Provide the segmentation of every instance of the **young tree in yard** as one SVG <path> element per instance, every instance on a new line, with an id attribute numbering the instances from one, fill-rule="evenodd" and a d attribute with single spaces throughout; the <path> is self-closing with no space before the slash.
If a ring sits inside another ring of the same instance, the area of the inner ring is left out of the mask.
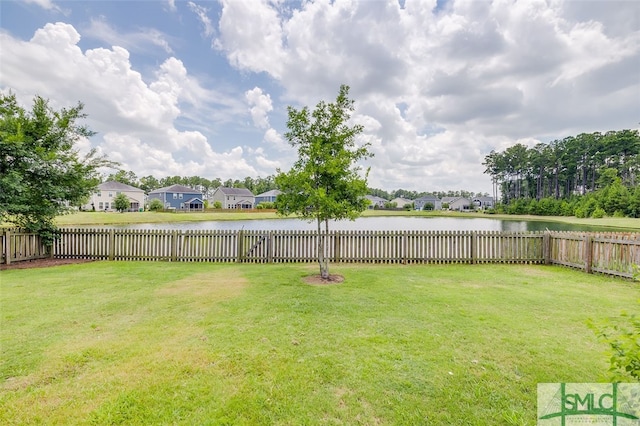
<path id="1" fill-rule="evenodd" d="M 130 202 L 128 197 L 123 193 L 118 193 L 114 199 L 114 201 L 115 207 L 118 212 L 123 212 L 129 209 L 130 207 Z"/>
<path id="2" fill-rule="evenodd" d="M 356 136 L 364 130 L 362 125 L 352 125 L 348 123 L 353 107 L 353 101 L 348 98 L 349 87 L 343 84 L 334 103 L 319 102 L 312 112 L 306 107 L 299 111 L 289 106 L 286 138 L 290 144 L 298 149 L 298 159 L 288 173 L 278 171 L 275 180 L 276 184 L 283 193 L 278 196 L 276 204 L 278 214 L 285 215 L 296 214 L 308 220 L 317 222 L 318 238 L 318 262 L 322 279 L 329 280 L 328 260 L 325 245 L 331 219 L 356 219 L 367 207 L 367 170 L 362 178 L 357 162 L 373 155 L 369 150 L 369 144 L 358 147 L 355 142 Z"/>
<path id="3" fill-rule="evenodd" d="M 51 245 L 56 233 L 54 218 L 68 210 L 68 206 L 77 206 L 86 200 L 99 182 L 98 168 L 115 164 L 97 155 L 93 149 L 85 156 L 80 155 L 74 145 L 81 139 L 93 136 L 93 132 L 75 122 L 85 117 L 82 111 L 83 105 L 57 111 L 50 107 L 46 99 L 35 97 L 31 111 L 27 111 L 18 105 L 15 95 L 0 95 L 0 221 L 5 221 L 40 235 L 46 245 Z"/>

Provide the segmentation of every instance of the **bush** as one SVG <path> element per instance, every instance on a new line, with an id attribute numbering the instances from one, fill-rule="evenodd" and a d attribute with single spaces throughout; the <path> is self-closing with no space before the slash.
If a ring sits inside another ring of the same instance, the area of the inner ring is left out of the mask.
<path id="1" fill-rule="evenodd" d="M 155 211 L 155 212 L 163 210 L 164 207 L 162 201 L 158 199 L 152 199 L 149 203 L 149 210 L 151 211 Z"/>
<path id="2" fill-rule="evenodd" d="M 636 315 L 623 312 L 620 316 L 606 319 L 600 326 L 596 325 L 591 321 L 588 326 L 594 331 L 599 339 L 609 345 L 611 354 L 609 371 L 611 380 L 617 382 L 625 382 L 631 379 L 640 382 L 640 318 Z"/>
<path id="3" fill-rule="evenodd" d="M 603 218 L 606 214 L 605 210 L 600 207 L 598 207 L 592 212 L 591 217 L 594 218 Z"/>
<path id="4" fill-rule="evenodd" d="M 271 202 L 260 202 L 256 207 L 256 209 L 274 209 L 275 207 L 275 203 Z"/>

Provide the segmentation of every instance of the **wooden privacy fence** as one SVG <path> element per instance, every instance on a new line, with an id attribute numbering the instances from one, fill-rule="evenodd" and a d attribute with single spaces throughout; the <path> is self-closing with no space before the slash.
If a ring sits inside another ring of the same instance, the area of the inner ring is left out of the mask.
<path id="1" fill-rule="evenodd" d="M 90 229 L 62 229 L 59 237 L 49 253 L 35 235 L 10 230 L 1 234 L 2 262 L 6 263 L 47 257 L 104 260 L 125 260 L 191 262 L 238 262 L 263 263 L 317 262 L 318 238 L 325 238 L 325 254 L 332 262 L 421 264 L 430 263 L 525 263 L 558 264 L 593 272 L 632 277 L 634 265 L 640 264 L 640 233 L 632 233 L 511 232 L 455 231 L 337 231 L 319 235 L 314 231 L 196 231 Z"/>

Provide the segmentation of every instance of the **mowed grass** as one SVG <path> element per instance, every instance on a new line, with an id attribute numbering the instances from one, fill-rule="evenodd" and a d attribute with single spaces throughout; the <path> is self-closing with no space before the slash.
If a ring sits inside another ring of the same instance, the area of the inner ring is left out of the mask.
<path id="1" fill-rule="evenodd" d="M 344 283 L 331 286 L 304 285 L 303 277 L 317 272 L 312 265 L 250 265 L 191 263 L 96 262 L 39 269 L 1 271 L 0 276 L 1 323 L 0 424 L 130 424 L 337 425 L 415 424 L 458 425 L 535 424 L 537 382 L 606 382 L 607 349 L 586 326 L 587 318 L 599 319 L 636 309 L 640 294 L 638 283 L 587 274 L 563 268 L 526 265 L 459 265 L 417 266 L 333 265 L 330 272 L 344 275 Z"/>

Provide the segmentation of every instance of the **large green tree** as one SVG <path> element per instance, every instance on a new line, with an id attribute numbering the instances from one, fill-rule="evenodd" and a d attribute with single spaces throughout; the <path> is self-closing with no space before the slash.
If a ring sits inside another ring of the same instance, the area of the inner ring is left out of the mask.
<path id="1" fill-rule="evenodd" d="M 86 200 L 99 182 L 98 168 L 115 165 L 92 151 L 81 157 L 76 146 L 77 142 L 94 134 L 86 126 L 76 123 L 84 117 L 82 103 L 70 109 L 55 110 L 49 105 L 48 101 L 38 96 L 34 99 L 30 112 L 18 105 L 15 94 L 0 95 L 0 220 L 11 223 L 42 236 L 45 244 L 51 245 L 56 231 L 54 218 L 68 210 L 70 206 L 77 206 Z"/>
<path id="2" fill-rule="evenodd" d="M 349 119 L 354 108 L 354 102 L 348 98 L 349 87 L 342 84 L 335 102 L 329 103 L 320 101 L 312 112 L 306 107 L 299 110 L 288 106 L 288 116 L 286 138 L 290 144 L 298 150 L 298 159 L 287 173 L 279 171 L 274 181 L 283 193 L 277 197 L 277 212 L 282 215 L 296 214 L 306 219 L 317 222 L 318 238 L 318 260 L 321 278 L 329 280 L 328 257 L 326 253 L 326 237 L 329 232 L 329 220 L 356 219 L 367 207 L 368 202 L 364 197 L 367 193 L 367 182 L 368 170 L 364 171 L 358 166 L 358 162 L 373 155 L 369 150 L 369 144 L 357 146 L 356 137 L 364 130 L 363 126 L 350 123 Z"/>

